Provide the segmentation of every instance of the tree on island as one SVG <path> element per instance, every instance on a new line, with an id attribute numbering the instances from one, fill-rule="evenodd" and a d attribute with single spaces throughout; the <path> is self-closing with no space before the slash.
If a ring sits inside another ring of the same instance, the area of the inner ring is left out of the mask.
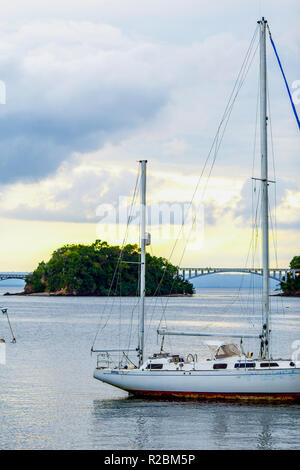
<path id="1" fill-rule="evenodd" d="M 139 291 L 138 278 L 139 270 L 140 250 L 137 245 L 128 244 L 122 248 L 121 262 L 115 276 L 114 275 L 121 251 L 120 246 L 111 246 L 105 241 L 97 240 L 90 245 L 76 244 L 66 245 L 54 251 L 48 263 L 41 262 L 32 274 L 28 275 L 26 279 L 25 293 L 32 293 L 51 292 L 63 295 L 96 295 L 103 296 L 107 295 L 128 296 L 138 295 Z M 153 256 L 146 253 L 146 295 L 190 294 L 194 292 L 193 285 L 188 281 L 182 279 L 178 274 L 178 268 L 170 263 L 165 258 Z"/>
<path id="2" fill-rule="evenodd" d="M 295 277 L 293 277 L 291 273 L 288 273 L 286 279 L 284 276 L 283 280 L 280 285 L 282 290 L 285 295 L 300 295 L 300 273 L 295 273 Z M 294 256 L 290 263 L 290 268 L 293 269 L 300 269 L 300 256 Z"/>

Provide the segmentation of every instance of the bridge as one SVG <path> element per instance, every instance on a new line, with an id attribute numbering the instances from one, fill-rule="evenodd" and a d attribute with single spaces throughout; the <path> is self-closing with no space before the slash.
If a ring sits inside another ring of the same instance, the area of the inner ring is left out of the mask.
<path id="1" fill-rule="evenodd" d="M 182 278 L 186 280 L 190 280 L 209 275 L 213 274 L 224 273 L 239 273 L 254 274 L 262 276 L 263 271 L 262 268 L 220 268 L 208 267 L 204 268 L 179 268 L 178 273 Z M 278 268 L 269 268 L 269 277 L 279 282 L 282 282 L 283 277 L 287 278 L 287 274 L 290 273 L 291 277 L 296 278 L 300 273 L 300 269 Z"/>
<path id="2" fill-rule="evenodd" d="M 26 276 L 33 273 L 29 272 L 0 272 L 0 281 L 10 279 L 21 279 L 25 280 Z"/>
<path id="3" fill-rule="evenodd" d="M 182 278 L 186 280 L 190 280 L 209 275 L 213 274 L 226 273 L 235 273 L 250 274 L 254 274 L 262 276 L 262 268 L 221 268 L 207 267 L 205 268 L 201 267 L 199 268 L 179 268 L 178 273 Z M 292 278 L 300 276 L 300 269 L 278 268 L 269 268 L 269 277 L 279 282 L 282 282 L 283 277 L 287 278 L 288 272 Z M 26 276 L 33 273 L 29 272 L 0 272 L 0 281 L 10 279 L 21 279 L 25 280 Z"/>

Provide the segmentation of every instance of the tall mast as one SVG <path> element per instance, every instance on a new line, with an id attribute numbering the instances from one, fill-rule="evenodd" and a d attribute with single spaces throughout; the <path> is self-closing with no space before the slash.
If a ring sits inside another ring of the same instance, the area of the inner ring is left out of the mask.
<path id="1" fill-rule="evenodd" d="M 262 257 L 263 279 L 263 288 L 262 301 L 263 319 L 261 345 L 261 357 L 264 359 L 269 359 L 270 334 L 269 325 L 269 312 L 270 308 L 269 299 L 269 225 L 268 214 L 269 210 L 268 205 L 268 166 L 267 143 L 267 113 L 266 72 L 266 27 L 267 21 L 263 18 L 259 21 L 260 27 L 260 119 L 261 151 L 261 215 L 262 219 L 261 223 L 262 233 Z"/>
<path id="2" fill-rule="evenodd" d="M 145 300 L 145 279 L 146 257 L 146 236 L 147 238 L 146 229 L 146 170 L 147 160 L 140 160 L 141 170 L 141 230 L 140 239 L 141 255 L 140 264 L 141 268 L 140 283 L 140 295 L 139 330 L 139 365 L 141 366 L 143 362 L 144 350 L 144 322 Z"/>

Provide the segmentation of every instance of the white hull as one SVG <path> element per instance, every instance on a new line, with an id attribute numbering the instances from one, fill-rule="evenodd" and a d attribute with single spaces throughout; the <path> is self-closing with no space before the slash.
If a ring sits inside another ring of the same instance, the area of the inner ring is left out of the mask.
<path id="1" fill-rule="evenodd" d="M 167 370 L 157 371 L 149 371 L 138 369 L 131 370 L 101 369 L 95 369 L 93 376 L 97 379 L 136 395 L 159 397 L 192 398 L 216 398 L 246 399 L 250 398 L 300 400 L 300 368 L 293 369 L 242 371 L 231 370 L 219 371 L 191 371 L 187 372 Z"/>

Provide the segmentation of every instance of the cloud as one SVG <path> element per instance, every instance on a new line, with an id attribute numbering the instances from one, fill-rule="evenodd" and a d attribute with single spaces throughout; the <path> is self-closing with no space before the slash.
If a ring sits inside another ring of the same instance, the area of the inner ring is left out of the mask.
<path id="1" fill-rule="evenodd" d="M 300 226 L 300 192 L 299 188 L 286 189 L 284 196 L 281 201 L 277 209 L 277 225 L 279 229 L 292 230 L 299 230 Z"/>
<path id="2" fill-rule="evenodd" d="M 129 155 L 127 146 L 106 144 L 101 150 L 87 154 L 78 154 L 71 160 L 62 163 L 55 174 L 34 183 L 22 182 L 15 183 L 4 186 L 1 192 L 0 205 L 0 216 L 12 219 L 73 222 L 80 223 L 93 223 L 100 222 L 100 209 L 108 206 L 116 208 L 125 204 L 130 204 L 138 173 L 137 156 Z M 148 202 L 153 208 L 161 204 L 190 204 L 198 178 L 195 174 L 183 175 L 177 171 L 161 169 L 159 164 L 153 167 L 149 163 L 148 168 L 147 194 Z M 205 205 L 205 218 L 208 223 L 213 214 L 217 217 L 230 206 L 232 210 L 239 200 L 242 182 L 223 178 L 210 178 L 208 187 L 206 178 L 203 178 L 194 197 L 194 211 L 199 204 Z M 116 223 L 113 213 L 108 220 L 106 216 L 104 223 Z M 138 194 L 136 202 L 140 199 Z"/>
<path id="3" fill-rule="evenodd" d="M 116 26 L 88 21 L 55 19 L 25 23 L 17 29 L 4 28 L 0 34 L 0 56 L 1 78 L 7 85 L 7 104 L 0 107 L 0 181 L 4 183 L 21 180 L 35 181 L 54 173 L 63 161 L 70 159 L 77 152 L 86 153 L 102 148 L 106 143 L 117 144 L 125 140 L 146 157 L 148 153 L 154 158 L 169 162 L 192 162 L 199 161 L 199 169 L 207 153 L 249 42 L 250 34 L 247 40 L 230 32 L 218 32 L 187 44 L 178 44 L 174 41 L 162 42 L 127 32 Z M 249 136 L 253 130 L 255 111 L 255 66 L 234 112 L 223 150 L 228 168 L 239 155 L 249 153 Z M 287 106 L 278 123 L 280 150 L 283 149 L 290 159 L 295 158 L 297 144 L 293 135 L 289 135 L 289 142 L 285 142 L 283 131 L 290 125 L 286 117 L 290 111 Z"/>
<path id="4" fill-rule="evenodd" d="M 115 204 L 119 195 L 130 195 L 133 187 L 136 174 L 124 168 L 120 170 L 109 163 L 109 157 L 114 154 L 114 147 L 108 146 L 103 149 L 102 154 L 88 157 L 76 156 L 73 160 L 62 163 L 54 175 L 34 183 L 21 182 L 9 185 L 3 188 L 1 195 L 0 212 L 3 216 L 15 219 L 65 222 L 92 223 L 97 222 L 96 211 L 97 205 L 106 203 Z"/>
<path id="5" fill-rule="evenodd" d="M 185 152 L 187 148 L 187 146 L 186 142 L 182 139 L 180 139 L 174 138 L 174 139 L 165 143 L 163 147 L 164 147 L 163 153 L 166 155 L 184 155 Z"/>
<path id="6" fill-rule="evenodd" d="M 0 213 L 13 227 L 14 219 L 25 221 L 30 225 L 64 222 L 65 226 L 72 223 L 85 232 L 97 222 L 96 205 L 110 203 L 117 204 L 119 195 L 131 195 L 136 175 L 136 160 L 149 159 L 149 202 L 190 200 L 250 40 L 257 18 L 257 9 L 250 0 L 243 3 L 243 15 L 237 1 L 231 0 L 225 4 L 188 0 L 184 4 L 179 0 L 161 2 L 92 0 L 71 2 L 53 0 L 49 6 L 36 9 L 37 2 L 31 0 L 29 9 L 11 8 L 15 0 L 3 7 L 0 34 L 0 77 L 7 85 L 7 105 L 0 105 L 0 176 L 1 188 Z M 208 185 L 205 203 L 205 216 L 211 256 L 217 251 L 210 240 L 221 232 L 224 237 L 224 249 L 229 257 L 237 245 L 231 242 L 233 227 L 237 232 L 241 253 L 244 248 L 247 231 L 251 224 L 251 182 L 257 90 L 258 56 L 256 58 L 236 103 Z M 285 241 L 284 231 L 298 226 L 297 209 L 287 197 L 287 191 L 298 192 L 299 146 L 298 132 L 278 67 L 269 47 L 268 57 L 273 137 L 279 178 L 277 192 L 279 228 L 283 231 L 281 240 Z M 299 30 L 297 20 L 298 3 L 290 0 L 284 8 L 279 1 L 266 1 L 264 6 L 290 82 L 299 78 Z M 256 162 L 259 166 L 259 138 L 256 147 Z M 270 140 L 270 173 L 272 173 L 272 146 Z M 192 261 L 200 247 L 195 243 Z M 11 22 L 5 20 L 11 14 Z"/>
<path id="7" fill-rule="evenodd" d="M 239 65 L 247 48 L 248 41 L 238 39 L 231 33 L 219 33 L 188 45 L 164 44 L 129 34 L 114 26 L 86 21 L 52 20 L 25 24 L 15 31 L 4 30 L 0 36 L 0 65 L 7 90 L 7 104 L 1 107 L 0 123 L 1 181 L 6 182 L 17 180 L 38 180 L 55 171 L 63 161 L 68 159 L 76 152 L 84 153 L 99 149 L 107 143 L 118 143 L 125 139 L 134 138 L 159 145 L 159 154 L 169 160 L 175 155 L 178 161 L 184 152 L 188 152 L 190 161 L 194 159 L 192 149 L 196 140 L 201 141 L 201 147 L 206 152 L 212 139 L 221 112 L 232 87 Z M 222 68 L 222 80 L 215 80 Z"/>
<path id="8" fill-rule="evenodd" d="M 62 161 L 68 158 L 75 152 L 86 152 L 102 147 L 106 141 L 118 140 L 146 121 L 153 118 L 168 98 L 168 92 L 164 83 L 154 79 L 151 66 L 152 45 L 131 40 L 118 29 L 108 25 L 99 25 L 88 22 L 52 21 L 47 23 L 37 23 L 25 25 L 15 32 L 2 33 L 0 40 L 2 44 L 0 64 L 7 90 L 7 104 L 1 108 L 0 124 L 1 180 L 5 182 L 20 179 L 38 179 L 56 170 Z"/>

